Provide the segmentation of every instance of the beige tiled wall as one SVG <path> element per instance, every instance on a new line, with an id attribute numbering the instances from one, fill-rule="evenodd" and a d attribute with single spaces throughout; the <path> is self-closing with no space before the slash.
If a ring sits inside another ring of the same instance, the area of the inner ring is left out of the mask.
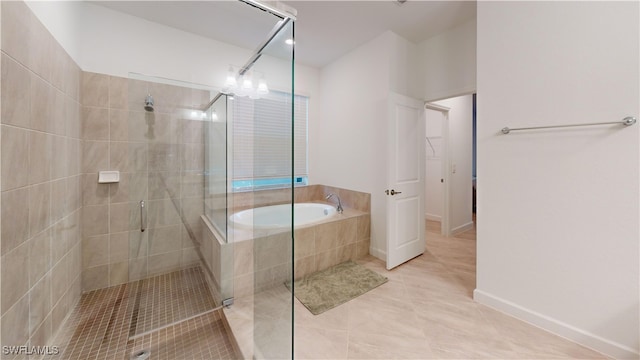
<path id="1" fill-rule="evenodd" d="M 295 244 L 294 248 L 295 274 L 296 279 L 314 272 L 323 270 L 348 260 L 356 260 L 369 254 L 370 236 L 370 214 L 356 211 L 347 208 L 343 214 L 336 217 L 333 221 L 315 226 L 295 230 Z"/>
<path id="2" fill-rule="evenodd" d="M 320 189 L 313 192 L 309 201 L 313 201 L 325 199 L 326 196 L 333 193 L 339 196 L 344 207 L 346 207 L 367 213 L 371 213 L 371 194 L 342 188 L 324 185 L 313 185 L 309 187 L 317 187 Z M 330 199 L 329 201 L 336 205 L 336 199 Z M 320 196 L 318 199 L 318 190 L 320 192 Z"/>
<path id="3" fill-rule="evenodd" d="M 192 108 L 200 108 L 209 101 L 209 92 L 164 84 L 84 72 L 82 78 L 82 105 L 81 118 L 82 140 L 83 238 L 82 242 L 83 280 L 83 291 L 107 287 L 191 266 L 198 263 L 196 248 L 201 232 L 200 215 L 204 212 L 203 191 L 204 147 L 203 121 L 189 119 Z M 113 184 L 98 184 L 98 173 L 102 170 L 120 170 L 120 182 Z M 145 112 L 143 106 L 147 93 L 154 95 L 155 112 Z M 141 200 L 146 202 L 147 230 L 141 233 Z M 194 235 L 195 243 L 189 233 Z"/>
<path id="4" fill-rule="evenodd" d="M 296 203 L 309 202 L 326 202 L 325 197 L 332 192 L 339 196 L 344 207 L 348 207 L 363 212 L 370 212 L 370 194 L 352 190 L 323 185 L 308 185 L 294 188 L 294 198 Z M 255 207 L 265 206 L 283 203 L 290 203 L 291 199 L 291 188 L 283 189 L 267 190 L 251 192 L 241 192 L 230 194 L 231 213 L 237 211 Z M 336 199 L 331 199 L 330 202 L 335 203 Z"/>
<path id="5" fill-rule="evenodd" d="M 206 216 L 202 214 L 201 219 L 203 224 L 202 229 L 202 243 L 200 248 L 205 262 L 205 275 L 211 292 L 215 302 L 219 304 L 226 298 L 233 296 L 233 244 L 224 242 L 220 234 L 213 226 Z"/>
<path id="6" fill-rule="evenodd" d="M 1 345 L 22 345 L 39 346 L 47 344 L 80 297 L 81 247 L 81 214 L 80 169 L 81 157 L 80 122 L 80 69 L 23 2 L 1 1 L 1 8 L 1 121 L 1 238 L 0 283 Z"/>

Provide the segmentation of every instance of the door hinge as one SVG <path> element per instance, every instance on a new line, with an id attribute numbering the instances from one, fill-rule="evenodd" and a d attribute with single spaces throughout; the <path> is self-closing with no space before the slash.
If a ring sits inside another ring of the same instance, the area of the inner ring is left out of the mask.
<path id="1" fill-rule="evenodd" d="M 230 298 L 225 299 L 222 301 L 222 305 L 227 308 L 229 308 L 234 302 L 234 298 L 232 297 Z"/>

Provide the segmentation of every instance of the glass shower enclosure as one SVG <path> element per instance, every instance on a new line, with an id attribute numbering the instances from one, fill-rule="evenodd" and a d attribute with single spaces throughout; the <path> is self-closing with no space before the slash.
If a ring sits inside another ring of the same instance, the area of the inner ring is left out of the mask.
<path id="1" fill-rule="evenodd" d="M 207 285 L 207 272 L 211 271 L 206 260 L 205 249 L 201 245 L 202 222 L 200 218 L 204 211 L 204 134 L 206 115 L 201 109 L 209 102 L 211 90 L 205 86 L 137 74 L 130 74 L 128 90 L 130 101 L 128 141 L 115 144 L 122 152 L 127 152 L 129 161 L 120 165 L 122 176 L 120 185 L 128 190 L 128 204 L 123 204 L 123 214 L 128 207 L 129 220 L 129 289 L 133 313 L 129 336 L 133 339 L 155 330 L 213 310 L 221 304 L 220 296 Z M 139 99 L 146 99 L 143 107 Z"/>
<path id="2" fill-rule="evenodd" d="M 208 120 L 205 131 L 205 233 L 208 228 L 215 238 L 221 239 L 219 253 L 221 260 L 218 286 L 225 303 L 233 303 L 225 312 L 244 358 L 291 358 L 293 353 L 293 294 L 287 287 L 293 278 L 293 220 L 292 216 L 293 194 L 293 54 L 294 22 L 289 18 L 279 18 L 277 23 L 265 42 L 244 65 L 230 68 L 225 89 L 213 99 L 206 111 Z M 271 213 L 252 210 L 272 205 L 288 205 L 287 226 L 265 229 L 258 225 L 266 222 Z M 240 224 L 230 220 L 233 215 L 251 210 L 250 222 Z M 253 89 L 246 86 L 247 82 L 257 83 Z"/>
<path id="3" fill-rule="evenodd" d="M 290 358 L 293 353 L 293 293 L 284 286 L 293 279 L 293 225 L 267 231 L 253 226 L 239 226 L 230 221 L 230 216 L 239 211 L 275 204 L 293 204 L 293 57 L 294 20 L 253 1 L 251 6 L 239 1 L 237 11 L 256 12 L 275 25 L 248 60 L 236 65 L 237 59 L 229 59 L 224 89 L 141 74 L 130 74 L 128 88 L 129 105 L 126 140 L 115 144 L 116 152 L 122 152 L 127 160 L 120 164 L 122 193 L 128 197 L 119 203 L 122 229 L 111 229 L 127 234 L 129 247 L 128 261 L 129 293 L 133 315 L 129 335 L 132 340 L 157 330 L 226 306 L 225 312 L 243 357 L 268 358 Z M 256 212 L 252 223 L 260 222 L 261 213 Z"/>

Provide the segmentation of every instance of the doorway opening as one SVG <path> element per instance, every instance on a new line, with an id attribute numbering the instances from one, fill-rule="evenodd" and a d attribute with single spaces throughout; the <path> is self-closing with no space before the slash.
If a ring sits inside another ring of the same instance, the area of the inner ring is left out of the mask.
<path id="1" fill-rule="evenodd" d="M 470 297 L 475 288 L 476 254 L 476 177 L 476 97 L 474 93 L 425 104 L 425 219 L 426 229 L 425 236 L 427 252 L 438 259 L 438 263 L 445 264 L 451 274 L 459 279 Z"/>
<path id="2" fill-rule="evenodd" d="M 439 228 L 442 235 L 447 236 L 450 232 L 450 228 L 448 223 L 449 217 L 449 188 L 448 159 L 449 153 L 448 149 L 449 137 L 449 114 L 450 108 L 445 106 L 433 103 L 427 103 L 425 106 L 425 137 L 426 141 L 425 170 L 425 219 L 429 221 L 435 229 L 436 223 L 440 224 Z"/>
<path id="3" fill-rule="evenodd" d="M 467 231 L 474 226 L 476 207 L 476 178 L 475 93 L 442 100 L 425 104 L 425 150 L 425 216 L 426 220 L 440 223 L 441 235 L 448 236 Z"/>

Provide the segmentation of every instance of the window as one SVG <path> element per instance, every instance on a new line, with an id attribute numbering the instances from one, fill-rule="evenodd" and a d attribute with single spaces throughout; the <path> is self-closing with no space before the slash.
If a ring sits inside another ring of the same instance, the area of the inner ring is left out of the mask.
<path id="1" fill-rule="evenodd" d="M 256 100 L 245 97 L 234 97 L 230 104 L 233 114 L 233 162 L 232 185 L 233 191 L 247 191 L 259 189 L 278 188 L 291 186 L 292 156 L 291 151 L 292 143 L 291 98 L 290 94 L 272 91 L 266 96 Z M 294 159 L 293 170 L 294 174 L 294 185 L 306 185 L 308 176 L 307 163 L 307 135 L 308 97 L 296 95 L 294 101 L 294 132 L 293 137 Z"/>

